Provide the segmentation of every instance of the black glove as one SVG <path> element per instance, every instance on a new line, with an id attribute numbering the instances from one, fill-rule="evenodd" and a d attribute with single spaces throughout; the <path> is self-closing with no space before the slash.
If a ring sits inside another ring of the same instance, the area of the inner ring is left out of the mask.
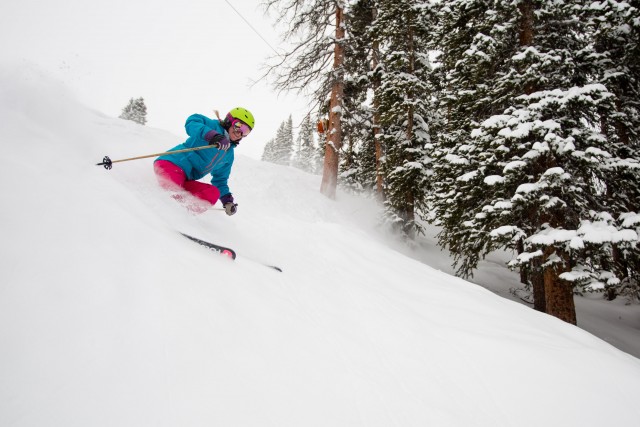
<path id="1" fill-rule="evenodd" d="M 207 140 L 210 145 L 215 145 L 221 150 L 226 151 L 230 146 L 230 142 L 224 135 L 220 134 L 213 130 L 210 130 L 205 136 L 205 140 Z"/>
<path id="2" fill-rule="evenodd" d="M 238 206 L 234 201 L 233 197 L 230 193 L 221 197 L 220 200 L 225 210 L 226 214 L 230 216 L 235 214 L 237 211 L 237 206 Z"/>

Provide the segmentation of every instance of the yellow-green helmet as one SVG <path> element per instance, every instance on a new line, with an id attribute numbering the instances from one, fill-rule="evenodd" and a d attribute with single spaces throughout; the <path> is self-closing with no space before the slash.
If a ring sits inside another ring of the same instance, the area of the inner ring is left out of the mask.
<path id="1" fill-rule="evenodd" d="M 254 118 L 251 112 L 244 108 L 240 107 L 236 107 L 229 111 L 226 118 L 230 121 L 235 118 L 240 120 L 245 123 L 253 130 L 255 122 Z"/>

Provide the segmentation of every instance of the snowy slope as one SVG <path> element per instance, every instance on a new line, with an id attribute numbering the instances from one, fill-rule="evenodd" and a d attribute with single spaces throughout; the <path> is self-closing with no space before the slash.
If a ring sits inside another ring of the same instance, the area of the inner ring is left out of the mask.
<path id="1" fill-rule="evenodd" d="M 5 426 L 502 426 L 636 426 L 640 415 L 636 397 L 640 384 L 640 361 L 583 330 L 498 296 L 481 287 L 451 276 L 389 248 L 375 232 L 377 208 L 373 202 L 342 194 L 336 203 L 318 194 L 319 178 L 238 155 L 230 183 L 240 207 L 234 218 L 215 210 L 194 216 L 157 187 L 149 159 L 115 164 L 111 172 L 95 166 L 106 153 L 115 159 L 163 151 L 185 138 L 109 117 L 77 104 L 64 87 L 30 68 L 0 67 L 0 183 L 3 200 L 0 212 L 0 425 Z M 239 255 L 235 263 L 217 256 L 178 235 L 179 230 L 235 247 Z M 265 268 L 261 263 L 278 264 L 284 273 Z"/>

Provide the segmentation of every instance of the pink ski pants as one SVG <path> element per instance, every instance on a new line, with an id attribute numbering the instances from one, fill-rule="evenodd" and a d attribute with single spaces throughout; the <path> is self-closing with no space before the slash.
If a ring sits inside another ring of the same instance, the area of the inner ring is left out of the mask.
<path id="1" fill-rule="evenodd" d="M 185 173 L 181 168 L 167 160 L 158 160 L 154 162 L 154 170 L 159 183 L 161 187 L 167 190 L 176 191 L 185 190 L 197 198 L 208 202 L 214 205 L 218 200 L 220 196 L 220 192 L 218 188 L 213 185 L 191 180 L 187 180 Z"/>

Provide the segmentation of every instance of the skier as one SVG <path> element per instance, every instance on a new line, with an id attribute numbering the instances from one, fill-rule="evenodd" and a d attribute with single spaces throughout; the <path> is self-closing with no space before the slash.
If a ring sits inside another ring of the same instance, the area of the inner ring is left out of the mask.
<path id="1" fill-rule="evenodd" d="M 185 128 L 189 138 L 183 143 L 168 151 L 172 151 L 209 145 L 214 145 L 218 147 L 170 155 L 164 155 L 157 158 L 154 163 L 154 170 L 160 185 L 165 189 L 173 191 L 185 191 L 196 197 L 201 202 L 189 207 L 196 212 L 204 212 L 209 204 L 213 205 L 220 200 L 227 215 L 234 215 L 237 211 L 237 204 L 228 186 L 228 180 L 234 159 L 234 150 L 243 138 L 249 134 L 254 126 L 254 117 L 249 111 L 240 107 L 232 109 L 222 121 L 216 112 L 217 120 L 209 118 L 199 114 L 194 114 L 187 118 Z M 212 174 L 211 184 L 197 181 L 208 174 Z M 182 196 L 176 195 L 177 200 L 181 200 Z"/>

